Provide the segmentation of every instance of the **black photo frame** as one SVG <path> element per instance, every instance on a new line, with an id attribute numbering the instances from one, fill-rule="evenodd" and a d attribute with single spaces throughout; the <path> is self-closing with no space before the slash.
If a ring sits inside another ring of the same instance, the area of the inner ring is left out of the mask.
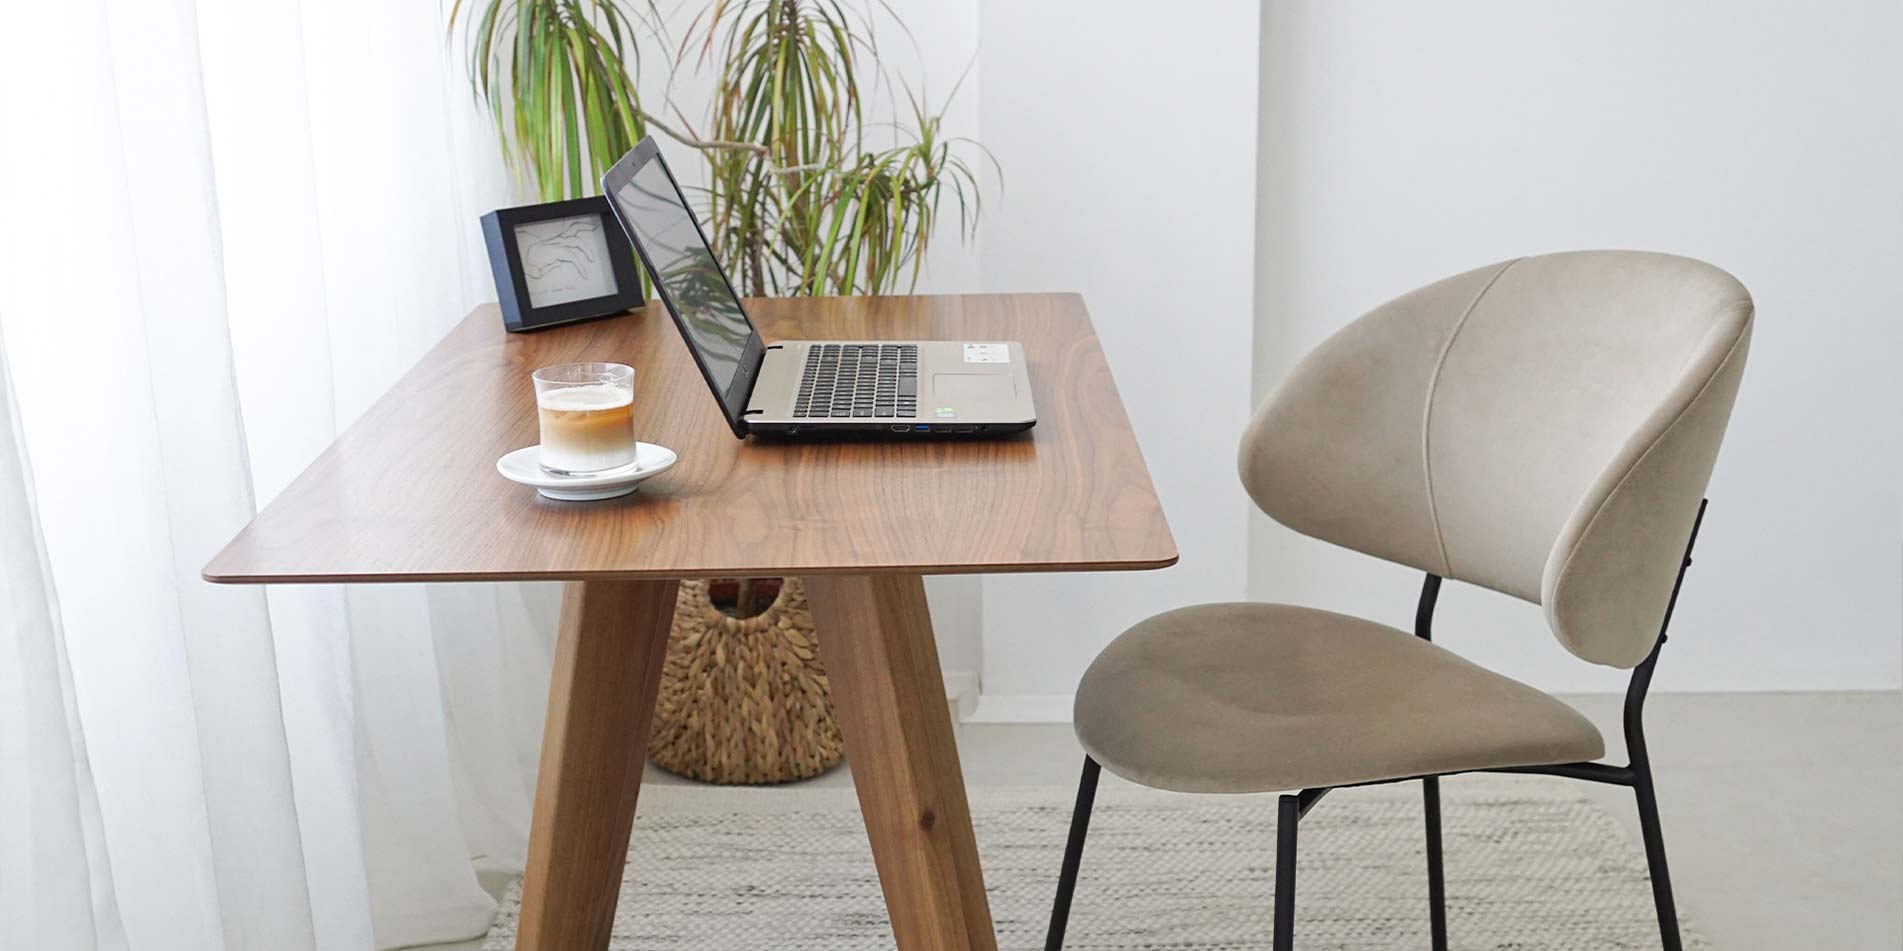
<path id="1" fill-rule="evenodd" d="M 593 197 L 499 209 L 480 218 L 506 330 L 522 332 L 618 314 L 645 305 L 635 251 L 605 198 Z"/>

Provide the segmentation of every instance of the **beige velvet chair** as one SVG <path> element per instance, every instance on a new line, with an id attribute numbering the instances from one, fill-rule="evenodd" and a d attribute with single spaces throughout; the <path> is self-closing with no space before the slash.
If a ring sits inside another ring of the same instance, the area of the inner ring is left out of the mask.
<path id="1" fill-rule="evenodd" d="M 1076 694 L 1075 729 L 1087 757 L 1046 948 L 1060 949 L 1100 767 L 1146 786 L 1206 794 L 1280 791 L 1273 948 L 1292 947 L 1297 829 L 1301 818 L 1332 788 L 1420 779 L 1424 786 L 1432 947 L 1446 949 L 1437 776 L 1470 771 L 1532 772 L 1628 786 L 1636 796 L 1665 949 L 1681 948 L 1640 711 L 1703 512 L 1702 499 L 1741 377 L 1753 320 L 1753 301 L 1732 276 L 1696 260 L 1654 253 L 1602 251 L 1520 258 L 1457 275 L 1404 295 L 1348 325 L 1303 360 L 1257 410 L 1241 441 L 1240 476 L 1251 498 L 1270 516 L 1295 531 L 1426 572 L 1413 633 L 1323 610 L 1268 603 L 1207 604 L 1174 610 L 1139 623 L 1110 644 L 1089 667 Z M 1585 661 L 1633 671 L 1624 709 L 1629 765 L 1603 764 L 1603 739 L 1592 724 L 1562 702 L 1430 643 L 1434 605 L 1443 578 L 1473 583 L 1538 604 L 1559 643 Z"/>

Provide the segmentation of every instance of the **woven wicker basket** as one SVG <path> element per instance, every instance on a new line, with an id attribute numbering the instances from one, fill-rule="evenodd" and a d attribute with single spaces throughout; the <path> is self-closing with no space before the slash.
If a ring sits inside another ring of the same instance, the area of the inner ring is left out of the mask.
<path id="1" fill-rule="evenodd" d="M 725 784 L 762 784 L 788 782 L 813 776 L 839 763 L 843 748 L 802 582 L 788 577 L 774 602 L 763 613 L 747 618 L 728 617 L 712 604 L 706 581 L 683 581 L 680 586 L 649 747 L 654 763 L 672 772 L 702 781 Z"/>

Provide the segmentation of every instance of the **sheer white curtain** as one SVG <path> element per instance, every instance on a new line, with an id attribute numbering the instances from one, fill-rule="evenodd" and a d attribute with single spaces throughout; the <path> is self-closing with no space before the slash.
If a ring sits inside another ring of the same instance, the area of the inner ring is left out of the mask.
<path id="1" fill-rule="evenodd" d="M 6 947 L 36 947 L 53 951 L 89 951 L 96 948 L 122 949 L 127 946 L 114 899 L 97 798 L 92 785 L 66 651 L 32 504 L 32 480 L 21 451 L 4 346 L 0 346 L 0 854 L 8 858 L 0 864 L 0 936 Z"/>
<path id="2" fill-rule="evenodd" d="M 475 302 L 492 297 L 475 218 L 508 198 L 488 130 L 469 100 L 440 6 L 372 0 L 74 0 L 9 6 L 0 45 L 0 333 L 13 375 L 0 444 L 0 945 L 7 948 L 270 949 L 387 947 L 479 935 L 494 907 L 477 874 L 520 867 L 553 627 L 553 593 L 525 586 L 216 587 L 197 578 L 204 561 Z"/>

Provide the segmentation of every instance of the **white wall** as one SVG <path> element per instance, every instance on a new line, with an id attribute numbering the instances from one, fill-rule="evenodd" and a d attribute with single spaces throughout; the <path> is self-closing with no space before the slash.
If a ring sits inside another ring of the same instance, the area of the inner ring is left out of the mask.
<path id="1" fill-rule="evenodd" d="M 1769 2 L 1529 4 L 1497 3 L 1269 3 L 1264 11 L 1256 375 L 1258 397 L 1327 333 L 1386 299 L 1441 276 L 1518 254 L 1586 247 L 1636 247 L 1687 253 L 1731 270 L 1754 293 L 1760 313 L 1750 363 L 1710 493 L 1712 506 L 1657 681 L 1660 690 L 1897 688 L 1903 656 L 1898 585 L 1903 389 L 1903 313 L 1903 56 L 1903 6 L 1888 1 L 1798 5 Z M 1361 611 L 1406 625 L 1419 579 L 1279 529 L 1257 514 L 1251 538 L 1250 596 Z M 1547 633 L 1537 608 L 1462 585 L 1445 595 L 1436 639 L 1480 662 L 1551 689 L 1621 689 L 1623 676 L 1572 660 Z"/>
<path id="2" fill-rule="evenodd" d="M 1080 291 L 1085 297 L 1182 553 L 1182 565 L 1161 572 L 986 577 L 983 583 L 983 718 L 1066 716 L 1076 680 L 1100 647 L 1134 621 L 1177 604 L 1242 597 L 1247 539 L 1243 496 L 1234 476 L 1234 443 L 1248 410 L 1257 68 L 1257 12 L 1251 4 L 1210 0 L 1172 4 L 1166 12 L 1152 3 L 982 1 L 980 5 L 980 136 L 1003 166 L 1003 187 L 982 230 L 983 288 L 988 291 Z"/>

